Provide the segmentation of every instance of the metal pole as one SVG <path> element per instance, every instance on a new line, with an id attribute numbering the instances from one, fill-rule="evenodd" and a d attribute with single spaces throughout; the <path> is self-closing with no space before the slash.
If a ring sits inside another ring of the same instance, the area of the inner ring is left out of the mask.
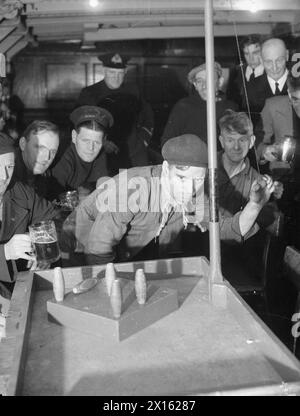
<path id="1" fill-rule="evenodd" d="M 220 263 L 221 256 L 220 249 L 219 217 L 218 202 L 217 173 L 217 154 L 216 121 L 215 96 L 215 89 L 214 50 L 213 17 L 213 0 L 205 0 L 205 43 L 206 65 L 207 87 L 207 121 L 208 143 L 208 156 L 209 178 L 210 217 L 209 228 L 210 254 L 210 286 L 214 283 L 219 283 L 223 281 Z"/>

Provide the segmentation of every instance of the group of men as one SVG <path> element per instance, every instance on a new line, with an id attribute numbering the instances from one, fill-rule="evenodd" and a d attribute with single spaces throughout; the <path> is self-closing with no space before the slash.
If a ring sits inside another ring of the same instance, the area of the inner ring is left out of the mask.
<path id="1" fill-rule="evenodd" d="M 162 165 L 150 166 L 147 150 L 153 131 L 154 124 L 152 111 L 136 89 L 130 87 L 124 82 L 127 61 L 117 53 L 102 58 L 104 69 L 104 80 L 82 90 L 77 107 L 70 116 L 73 126 L 70 145 L 57 163 L 53 164 L 59 145 L 59 132 L 54 124 L 44 121 L 35 121 L 29 125 L 20 139 L 18 150 L 12 147 L 7 136 L 2 134 L 0 144 L 1 170 L 1 196 L 2 206 L 0 247 L 6 272 L 4 280 L 13 280 L 11 261 L 18 259 L 33 261 L 31 245 L 27 232 L 28 225 L 40 219 L 58 218 L 57 209 L 48 201 L 57 197 L 60 192 L 71 189 L 83 190 L 84 195 L 91 193 L 80 204 L 71 215 L 74 228 L 65 227 L 65 234 L 72 234 L 82 244 L 87 263 L 105 263 L 111 261 L 135 260 L 150 245 L 153 257 L 156 249 L 159 256 L 167 256 L 181 231 L 189 224 L 194 224 L 203 232 L 207 231 L 209 219 L 207 180 L 207 161 L 206 128 L 199 132 L 199 120 L 204 123 L 200 116 L 194 113 L 198 123 L 187 122 L 182 130 L 173 127 L 179 119 L 171 114 L 162 141 Z M 266 227 L 274 221 L 276 209 L 265 209 L 272 193 L 278 199 L 283 193 L 282 185 L 267 175 L 261 176 L 251 167 L 247 158 L 248 150 L 254 146 L 255 140 L 252 121 L 244 112 L 237 113 L 234 106 L 223 115 L 219 114 L 219 138 L 222 151 L 219 156 L 220 180 L 220 221 L 221 239 L 229 243 L 242 243 L 256 233 L 261 226 Z M 191 71 L 188 78 L 197 95 L 194 101 L 206 101 L 206 65 L 199 65 Z M 274 69 L 280 60 L 268 57 L 268 43 L 263 48 L 265 60 L 271 69 L 267 75 L 257 70 L 257 78 L 274 73 L 278 77 L 280 72 Z M 218 92 L 222 70 L 216 62 L 216 102 L 223 101 Z M 298 97 L 290 83 L 289 99 L 296 114 L 295 105 Z M 269 142 L 263 137 L 264 148 L 261 154 L 267 158 Z M 274 39 L 269 41 L 279 48 L 282 43 Z M 17 206 L 7 209 L 8 200 Z M 278 79 L 280 89 L 285 71 Z M 194 105 L 185 101 L 177 107 Z M 18 216 L 23 217 L 18 228 L 19 221 Z M 124 167 L 123 172 L 115 173 Z M 194 123 L 195 131 L 190 129 Z"/>

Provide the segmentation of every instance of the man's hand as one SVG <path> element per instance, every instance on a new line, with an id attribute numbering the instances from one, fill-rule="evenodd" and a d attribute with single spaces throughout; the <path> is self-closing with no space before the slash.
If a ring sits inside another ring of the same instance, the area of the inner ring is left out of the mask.
<path id="1" fill-rule="evenodd" d="M 278 181 L 274 181 L 274 190 L 273 195 L 275 199 L 280 199 L 282 196 L 283 195 L 284 187 L 282 183 Z"/>
<path id="2" fill-rule="evenodd" d="M 36 258 L 33 260 L 28 261 L 27 266 L 31 271 L 40 270 L 45 270 L 50 268 L 51 264 L 45 261 L 44 261 L 37 262 L 37 260 Z"/>
<path id="3" fill-rule="evenodd" d="M 278 160 L 279 146 L 275 144 L 271 145 L 269 145 L 265 147 L 262 153 L 263 158 L 266 160 L 270 162 L 273 162 Z"/>
<path id="4" fill-rule="evenodd" d="M 15 234 L 4 246 L 4 252 L 6 260 L 16 260 L 21 258 L 27 260 L 32 261 L 35 259 L 35 255 L 32 252 L 33 250 L 31 241 L 29 235 L 25 234 Z"/>
<path id="5" fill-rule="evenodd" d="M 113 153 L 117 154 L 119 151 L 119 149 L 117 145 L 113 142 L 109 140 L 106 140 L 103 145 L 103 146 L 107 154 Z"/>
<path id="6" fill-rule="evenodd" d="M 274 183 L 271 177 L 267 175 L 263 175 L 255 180 L 252 184 L 250 192 L 250 202 L 253 202 L 261 206 L 265 205 L 265 203 L 269 201 L 270 196 L 274 190 Z"/>

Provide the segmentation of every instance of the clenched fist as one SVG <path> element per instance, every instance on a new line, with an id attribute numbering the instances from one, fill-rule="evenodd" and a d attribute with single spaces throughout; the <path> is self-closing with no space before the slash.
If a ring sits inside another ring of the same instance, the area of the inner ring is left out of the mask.
<path id="1" fill-rule="evenodd" d="M 274 183 L 271 177 L 267 175 L 263 175 L 255 180 L 252 184 L 250 192 L 250 201 L 260 205 L 263 206 L 269 199 L 271 195 L 274 190 Z"/>
<path id="2" fill-rule="evenodd" d="M 31 261 L 35 259 L 35 255 L 31 254 L 32 252 L 32 244 L 29 235 L 25 234 L 15 234 L 4 246 L 4 252 L 6 260 L 12 260 L 23 259 Z"/>

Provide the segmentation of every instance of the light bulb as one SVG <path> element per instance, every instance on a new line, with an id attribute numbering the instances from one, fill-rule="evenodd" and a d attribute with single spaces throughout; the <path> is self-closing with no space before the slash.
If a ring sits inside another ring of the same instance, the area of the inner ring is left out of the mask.
<path id="1" fill-rule="evenodd" d="M 99 1 L 97 0 L 89 0 L 89 4 L 91 8 L 92 6 L 94 8 L 98 6 L 99 5 Z"/>
<path id="2" fill-rule="evenodd" d="M 255 0 L 251 0 L 249 6 L 249 11 L 252 13 L 256 13 L 259 9 L 259 7 L 256 1 Z"/>

